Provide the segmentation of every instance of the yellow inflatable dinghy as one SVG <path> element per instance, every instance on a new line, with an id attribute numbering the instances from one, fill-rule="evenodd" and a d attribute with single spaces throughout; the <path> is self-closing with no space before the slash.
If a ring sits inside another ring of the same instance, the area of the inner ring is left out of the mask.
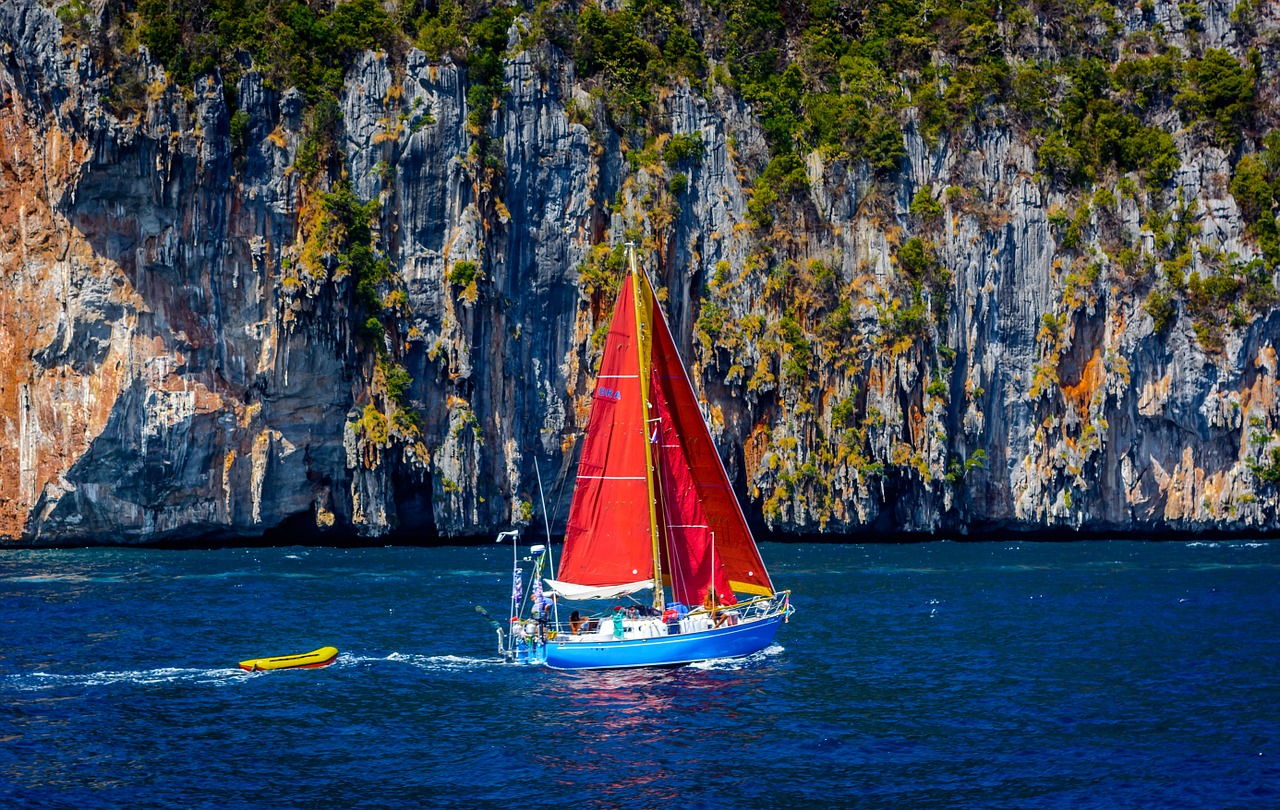
<path id="1" fill-rule="evenodd" d="M 323 667 L 333 663 L 338 654 L 338 650 L 331 646 L 325 646 L 310 653 L 252 659 L 239 662 L 239 667 L 249 672 L 296 668 L 306 669 Z"/>

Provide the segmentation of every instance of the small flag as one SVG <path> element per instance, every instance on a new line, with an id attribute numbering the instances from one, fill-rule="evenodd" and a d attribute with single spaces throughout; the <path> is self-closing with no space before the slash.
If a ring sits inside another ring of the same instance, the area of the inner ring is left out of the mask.
<path id="1" fill-rule="evenodd" d="M 532 597 L 534 608 L 537 613 L 541 613 L 546 610 L 548 603 L 544 595 L 541 581 L 535 579 L 532 588 Z"/>

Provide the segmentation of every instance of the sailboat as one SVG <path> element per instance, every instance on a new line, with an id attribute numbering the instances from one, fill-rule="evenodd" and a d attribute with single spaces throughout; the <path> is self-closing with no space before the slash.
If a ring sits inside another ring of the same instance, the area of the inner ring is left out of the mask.
<path id="1" fill-rule="evenodd" d="M 496 621 L 500 649 L 508 661 L 568 670 L 666 666 L 751 655 L 770 645 L 780 625 L 793 613 L 789 591 L 776 591 L 735 495 L 650 281 L 637 266 L 634 245 L 628 243 L 629 273 L 621 285 L 599 368 L 558 570 L 546 545 L 532 546 L 524 560 L 533 563 L 526 592 L 517 535 L 505 531 L 498 542 L 511 538 L 514 560 L 512 606 L 507 633 Z M 583 603 L 583 609 L 564 615 L 573 603 Z"/>

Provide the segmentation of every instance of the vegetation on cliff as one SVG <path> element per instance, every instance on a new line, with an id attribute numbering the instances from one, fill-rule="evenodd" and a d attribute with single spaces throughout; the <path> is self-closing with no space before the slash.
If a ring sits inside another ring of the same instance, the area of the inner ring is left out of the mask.
<path id="1" fill-rule="evenodd" d="M 743 265 L 664 269 L 691 275 L 697 370 L 706 385 L 752 409 L 743 455 L 747 484 L 769 522 L 791 526 L 852 520 L 850 504 L 896 482 L 940 492 L 947 505 L 993 459 L 983 411 L 1016 399 L 1034 413 L 1029 454 L 999 463 L 1042 471 L 1028 487 L 1053 501 L 1040 517 L 1074 521 L 1084 492 L 1100 474 L 1116 393 L 1130 383 L 1132 353 L 1166 351 L 1185 332 L 1208 362 L 1219 362 L 1232 337 L 1276 311 L 1275 269 L 1280 259 L 1280 153 L 1274 73 L 1280 54 L 1266 10 L 1247 0 L 1229 12 L 1203 3 L 953 0 L 932 3 L 744 0 L 501 3 L 447 0 L 112 0 L 98 25 L 82 2 L 59 6 L 69 35 L 97 43 L 95 52 L 122 76 L 141 75 L 141 45 L 184 87 L 203 75 L 220 76 L 229 102 L 232 142 L 242 145 L 248 123 L 236 108 L 235 80 L 251 70 L 306 99 L 305 136 L 292 162 L 316 200 L 302 226 L 329 274 L 353 277 L 351 308 L 371 368 L 371 404 L 362 412 L 357 429 L 378 446 L 395 432 L 418 439 L 400 333 L 409 302 L 395 280 L 393 247 L 377 243 L 379 203 L 358 200 L 345 182 L 339 93 L 357 54 L 378 50 L 400 72 L 411 49 L 465 68 L 468 163 L 486 228 L 500 229 L 511 217 L 501 202 L 505 156 L 497 139 L 513 54 L 552 49 L 573 65 L 576 91 L 562 94 L 567 119 L 591 129 L 593 147 L 604 152 L 602 129 L 611 126 L 625 177 L 593 203 L 664 261 L 710 146 L 701 132 L 674 132 L 666 100 L 683 85 L 731 118 L 744 110 L 758 126 L 755 145 L 726 141 L 747 198 L 733 224 L 748 242 Z M 1017 141 L 1028 158 L 1004 167 L 1030 187 L 1050 237 L 1052 300 L 1034 313 L 1029 367 L 1015 371 L 1015 389 L 996 393 L 957 339 L 975 292 L 959 288 L 958 235 L 978 241 L 1010 227 L 1016 203 L 971 178 L 946 163 L 995 137 Z M 594 233 L 579 269 L 587 353 L 599 346 L 621 269 L 620 234 Z M 443 278 L 466 307 L 481 299 L 493 274 L 484 256 L 450 257 Z M 849 266 L 832 246 L 851 220 L 874 225 L 883 262 Z M 1100 332 L 1119 332 L 1130 319 L 1150 319 L 1141 349 L 1102 344 Z M 1264 450 L 1244 448 L 1256 484 L 1273 486 L 1276 463 Z M 1204 230 L 1237 210 L 1246 230 L 1243 242 Z M 120 110 L 141 104 L 146 88 L 125 80 L 110 102 Z M 831 221 L 832 198 L 848 194 L 856 209 L 842 222 Z"/>

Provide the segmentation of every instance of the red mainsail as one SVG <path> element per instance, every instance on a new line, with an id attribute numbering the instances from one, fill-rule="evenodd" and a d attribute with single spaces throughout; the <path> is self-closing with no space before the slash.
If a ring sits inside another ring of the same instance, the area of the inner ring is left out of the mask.
<path id="1" fill-rule="evenodd" d="M 578 472 L 558 577 L 563 582 L 592 586 L 620 585 L 654 577 L 654 522 L 658 531 L 662 578 L 677 601 L 699 605 L 712 584 L 724 605 L 735 603 L 734 591 L 756 595 L 772 595 L 772 585 L 708 430 L 666 322 L 645 276 L 634 271 L 622 285 L 604 350 Z M 651 455 L 655 469 L 656 519 L 650 516 L 646 457 Z M 639 377 L 648 372 L 648 403 Z M 635 291 L 638 285 L 641 297 L 638 317 Z"/>
<path id="2" fill-rule="evenodd" d="M 645 447 L 644 412 L 642 405 L 632 279 L 623 281 L 603 351 L 566 530 L 565 544 L 557 579 L 570 583 L 594 586 L 618 585 L 654 578 Z"/>

